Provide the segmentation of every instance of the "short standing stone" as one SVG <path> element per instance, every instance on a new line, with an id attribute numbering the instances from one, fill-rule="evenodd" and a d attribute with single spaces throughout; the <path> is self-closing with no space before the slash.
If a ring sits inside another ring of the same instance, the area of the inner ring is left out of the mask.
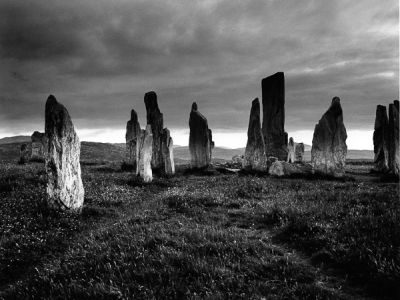
<path id="1" fill-rule="evenodd" d="M 295 145 L 294 141 L 292 137 L 290 137 L 287 149 L 288 153 L 287 160 L 288 163 L 294 163 L 295 161 Z"/>
<path id="2" fill-rule="evenodd" d="M 36 131 L 32 134 L 31 139 L 32 150 L 31 153 L 31 160 L 41 160 L 43 161 L 45 157 L 45 134 L 37 131 Z"/>
<path id="3" fill-rule="evenodd" d="M 373 137 L 374 149 L 374 170 L 378 172 L 386 172 L 388 169 L 389 154 L 388 147 L 388 119 L 386 106 L 378 105 L 376 111 L 376 115 L 374 129 Z"/>
<path id="4" fill-rule="evenodd" d="M 287 160 L 287 143 L 288 136 L 284 129 L 285 119 L 285 87 L 284 72 L 279 72 L 271 76 L 267 77 L 262 80 L 262 93 L 263 115 L 263 119 L 262 130 L 264 138 L 266 157 L 273 156 L 281 160 Z"/>
<path id="5" fill-rule="evenodd" d="M 343 176 L 345 172 L 345 167 L 347 151 L 347 147 L 346 143 L 347 135 L 343 120 L 343 112 L 341 107 L 339 97 L 334 97 L 330 108 L 325 113 L 315 127 L 312 144 L 311 157 L 312 165 L 315 172 L 336 176 Z"/>
<path id="6" fill-rule="evenodd" d="M 295 161 L 298 162 L 303 162 L 304 156 L 305 146 L 304 148 L 304 143 L 297 143 L 295 146 Z"/>
<path id="7" fill-rule="evenodd" d="M 140 146 L 139 157 L 139 161 L 137 165 L 137 174 L 142 178 L 144 182 L 152 182 L 152 171 L 151 164 L 153 149 L 153 137 L 151 127 L 151 125 L 147 125 L 145 130 L 141 130 Z"/>
<path id="8" fill-rule="evenodd" d="M 263 171 L 267 169 L 266 165 L 265 146 L 261 129 L 260 110 L 260 103 L 257 97 L 252 102 L 252 107 L 251 107 L 249 123 L 247 135 L 248 136 L 243 163 L 243 169 L 250 169 L 258 171 Z"/>
<path id="9" fill-rule="evenodd" d="M 152 91 L 145 94 L 144 99 L 145 104 L 147 113 L 147 124 L 151 125 L 152 133 L 153 137 L 153 141 L 152 168 L 155 169 L 163 169 L 164 167 L 162 147 L 163 125 L 163 115 L 160 111 L 157 100 L 156 92 Z"/>
<path id="10" fill-rule="evenodd" d="M 312 169 L 311 165 L 307 164 L 292 164 L 287 162 L 281 161 L 274 161 L 276 162 L 272 162 L 271 166 L 270 166 L 268 171 L 269 175 L 278 177 L 296 175 L 309 175 L 312 173 Z"/>
<path id="11" fill-rule="evenodd" d="M 80 142 L 75 130 L 67 109 L 61 104 L 57 102 L 56 98 L 51 95 L 47 99 L 45 111 L 45 127 L 46 149 L 45 166 L 47 174 L 47 190 L 49 205 L 59 208 L 81 211 L 84 200 L 84 190 L 81 177 L 80 158 Z"/>
<path id="12" fill-rule="evenodd" d="M 194 102 L 192 105 L 192 109 L 190 115 L 189 123 L 190 131 L 189 142 L 189 146 L 191 157 L 191 168 L 204 168 L 209 166 L 211 162 L 212 148 L 214 147 L 214 143 L 212 140 L 212 132 L 208 127 L 208 123 L 206 118 L 198 111 L 197 104 Z"/>
<path id="13" fill-rule="evenodd" d="M 20 164 L 24 164 L 28 162 L 30 158 L 30 154 L 31 150 L 30 149 L 30 145 L 28 144 L 22 144 L 20 147 L 20 158 L 18 162 Z"/>
<path id="14" fill-rule="evenodd" d="M 126 131 L 126 163 L 133 166 L 134 169 L 137 169 L 136 166 L 139 154 L 140 140 L 140 136 L 141 130 L 137 114 L 135 110 L 131 110 L 131 117 L 129 121 L 127 122 Z"/>
<path id="15" fill-rule="evenodd" d="M 388 132 L 388 136 L 389 140 L 388 144 L 389 152 L 389 172 L 399 176 L 399 101 L 395 100 L 393 104 L 389 104 L 389 113 Z"/>
<path id="16" fill-rule="evenodd" d="M 170 138 L 170 131 L 166 128 L 164 128 L 162 138 L 162 151 L 163 157 L 164 171 L 165 175 L 171 175 L 175 174 L 174 158 L 173 153 L 173 140 L 171 136 Z"/>

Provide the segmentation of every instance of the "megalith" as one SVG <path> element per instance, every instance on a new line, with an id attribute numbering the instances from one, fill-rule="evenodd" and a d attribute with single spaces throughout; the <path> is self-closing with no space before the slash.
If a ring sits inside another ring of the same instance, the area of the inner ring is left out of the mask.
<path id="1" fill-rule="evenodd" d="M 151 164 L 153 169 L 158 170 L 162 170 L 164 167 L 163 157 L 162 150 L 163 122 L 163 115 L 160 111 L 157 100 L 157 95 L 153 90 L 145 94 L 144 99 L 147 115 L 147 124 L 151 125 L 152 134 L 153 138 L 153 145 L 152 150 L 153 152 L 151 160 Z"/>
<path id="2" fill-rule="evenodd" d="M 243 169 L 249 169 L 259 171 L 266 170 L 266 165 L 265 146 L 264 142 L 261 128 L 260 109 L 260 103 L 258 97 L 252 101 L 247 136 L 248 137 L 243 162 Z"/>
<path id="3" fill-rule="evenodd" d="M 31 148 L 30 149 L 30 144 L 22 144 L 20 147 L 20 157 L 18 163 L 20 164 L 24 164 L 28 162 L 30 158 Z"/>
<path id="4" fill-rule="evenodd" d="M 374 129 L 373 137 L 374 151 L 374 170 L 378 172 L 384 172 L 388 171 L 389 156 L 388 143 L 389 142 L 388 135 L 388 118 L 386 106 L 378 105 L 376 109 L 376 115 Z"/>
<path id="5" fill-rule="evenodd" d="M 288 155 L 287 156 L 287 162 L 290 163 L 294 163 L 295 161 L 295 145 L 294 141 L 292 137 L 290 137 L 289 142 L 287 148 Z"/>
<path id="6" fill-rule="evenodd" d="M 212 150 L 214 146 L 214 142 L 212 140 L 212 132 L 208 127 L 208 123 L 206 118 L 199 112 L 196 102 L 193 102 L 189 120 L 190 133 L 189 140 L 189 147 L 191 158 L 191 168 L 203 168 L 209 166 L 211 162 Z"/>
<path id="7" fill-rule="evenodd" d="M 43 161 L 45 158 L 45 134 L 37 131 L 33 131 L 35 132 L 31 135 L 31 160 L 38 160 Z"/>
<path id="8" fill-rule="evenodd" d="M 56 100 L 54 96 L 50 95 L 47 100 L 45 110 L 45 132 L 46 144 L 45 167 L 47 175 L 47 192 L 49 205 L 58 208 L 80 211 L 83 205 L 84 199 L 84 189 L 81 178 L 80 157 L 80 142 L 75 130 L 69 114 L 66 108 Z"/>
<path id="9" fill-rule="evenodd" d="M 263 79 L 261 83 L 262 87 L 262 94 L 263 116 L 262 130 L 265 146 L 265 152 L 267 157 L 272 156 L 276 157 L 280 160 L 287 160 L 287 142 L 288 136 L 284 129 L 285 119 L 285 87 L 284 72 L 279 72 Z"/>
<path id="10" fill-rule="evenodd" d="M 139 155 L 139 160 L 137 164 L 137 174 L 142 178 L 144 182 L 152 182 L 152 169 L 151 165 L 153 149 L 153 137 L 152 132 L 151 125 L 148 124 L 145 130 L 141 130 L 140 138 Z"/>
<path id="11" fill-rule="evenodd" d="M 305 146 L 304 148 L 304 143 L 296 143 L 295 146 L 295 162 L 303 162 L 304 156 Z"/>
<path id="12" fill-rule="evenodd" d="M 162 145 L 161 143 L 162 149 L 162 156 L 164 167 L 164 174 L 169 176 L 175 174 L 175 169 L 173 151 L 173 140 L 171 136 L 170 135 L 170 131 L 166 128 L 164 128 L 163 130 L 162 141 Z"/>
<path id="13" fill-rule="evenodd" d="M 395 100 L 393 104 L 389 104 L 389 109 L 388 132 L 388 144 L 389 160 L 388 162 L 389 172 L 399 176 L 399 101 Z"/>
<path id="14" fill-rule="evenodd" d="M 140 140 L 141 129 L 136 111 L 132 109 L 131 112 L 131 119 L 127 122 L 126 131 L 126 163 L 130 165 L 135 169 L 137 169 L 136 167 L 139 154 Z"/>
<path id="15" fill-rule="evenodd" d="M 343 121 L 343 113 L 339 97 L 334 97 L 329 108 L 322 117 L 319 122 L 315 127 L 312 144 L 311 159 L 314 172 L 316 172 L 336 176 L 343 176 L 345 172 L 345 167 L 347 151 L 346 138 L 347 140 L 347 133 Z"/>

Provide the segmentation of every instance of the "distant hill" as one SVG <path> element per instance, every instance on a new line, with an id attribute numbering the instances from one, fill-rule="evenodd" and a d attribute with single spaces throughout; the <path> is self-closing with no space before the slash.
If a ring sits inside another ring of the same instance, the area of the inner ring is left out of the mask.
<path id="1" fill-rule="evenodd" d="M 31 137 L 29 136 L 24 136 L 20 135 L 22 136 L 17 136 L 1 138 L 0 141 L 0 145 L 4 144 L 21 143 L 26 143 L 31 142 Z"/>
<path id="2" fill-rule="evenodd" d="M 109 161 L 120 162 L 124 160 L 125 154 L 125 143 L 119 143 L 113 144 L 107 143 L 87 142 L 83 141 L 81 144 L 81 160 L 86 161 Z M 0 139 L 0 161 L 17 161 L 19 158 L 19 153 L 21 145 L 30 141 L 30 137 L 26 136 L 18 136 Z M 213 148 L 213 161 L 230 160 L 233 156 L 244 154 L 245 148 L 231 149 L 217 147 Z M 174 149 L 174 156 L 176 164 L 188 163 L 190 160 L 190 154 L 188 146 L 176 146 Z M 371 160 L 374 156 L 373 151 L 369 150 L 348 150 L 347 159 L 366 159 Z M 310 147 L 309 145 L 305 145 L 307 150 L 305 153 L 305 160 L 309 162 L 311 158 Z"/>

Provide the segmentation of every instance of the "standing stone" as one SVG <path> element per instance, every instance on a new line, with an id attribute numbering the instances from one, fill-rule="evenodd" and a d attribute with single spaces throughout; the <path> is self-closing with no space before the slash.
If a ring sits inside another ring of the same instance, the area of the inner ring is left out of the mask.
<path id="1" fill-rule="evenodd" d="M 22 144 L 20 147 L 20 158 L 18 162 L 20 164 L 24 164 L 28 162 L 30 157 L 30 151 L 31 153 L 30 145 L 28 144 Z"/>
<path id="2" fill-rule="evenodd" d="M 131 110 L 131 119 L 127 122 L 126 131 L 126 163 L 130 165 L 135 169 L 137 169 L 136 167 L 139 154 L 140 140 L 140 136 L 141 130 L 137 114 L 135 110 Z"/>
<path id="3" fill-rule="evenodd" d="M 388 143 L 389 142 L 388 137 L 388 121 L 387 110 L 385 106 L 378 105 L 376 111 L 376 115 L 374 129 L 373 137 L 374 149 L 374 170 L 378 172 L 386 172 L 388 169 L 389 158 Z"/>
<path id="4" fill-rule="evenodd" d="M 170 131 L 166 128 L 164 128 L 162 138 L 162 150 L 164 166 L 164 171 L 165 175 L 171 175 L 175 174 L 175 170 L 173 152 L 173 140 L 171 136 L 170 138 Z"/>
<path id="5" fill-rule="evenodd" d="M 285 160 L 287 157 L 287 142 L 288 136 L 284 129 L 285 119 L 285 93 L 284 72 L 279 72 L 271 76 L 267 77 L 262 80 L 262 93 L 263 115 L 263 119 L 262 130 L 264 139 L 266 156 L 271 156 L 278 157 L 279 160 Z"/>
<path id="6" fill-rule="evenodd" d="M 152 91 L 145 94 L 144 99 L 145 104 L 147 113 L 147 124 L 151 125 L 152 132 L 153 138 L 153 145 L 152 149 L 153 153 L 152 155 L 151 162 L 152 168 L 156 170 L 160 169 L 163 170 L 164 166 L 162 155 L 162 148 L 163 122 L 163 115 L 160 111 L 158 105 L 156 92 Z"/>
<path id="7" fill-rule="evenodd" d="M 206 118 L 199 112 L 195 101 L 192 105 L 192 109 L 190 115 L 189 123 L 190 131 L 189 142 L 189 146 L 191 157 L 191 168 L 203 168 L 209 166 L 211 162 L 212 148 L 214 147 L 214 143 L 212 140 L 212 132 L 208 127 L 208 123 Z"/>
<path id="8" fill-rule="evenodd" d="M 340 103 L 340 99 L 334 96 L 331 106 L 325 113 L 315 127 L 312 144 L 311 157 L 312 165 L 315 172 L 336 176 L 343 176 L 345 172 L 345 166 L 347 151 L 346 138 L 347 140 L 347 133 L 343 121 L 343 112 Z"/>
<path id="9" fill-rule="evenodd" d="M 249 123 L 247 135 L 248 137 L 243 163 L 243 169 L 250 169 L 258 171 L 266 170 L 266 165 L 265 146 L 261 129 L 260 110 L 260 103 L 258 97 L 252 101 L 252 107 L 251 107 Z"/>
<path id="10" fill-rule="evenodd" d="M 141 130 L 140 138 L 140 142 L 139 161 L 137 164 L 137 174 L 142 178 L 144 182 L 152 182 L 152 170 L 151 165 L 153 149 L 153 137 L 151 127 L 148 123 L 145 130 Z"/>
<path id="11" fill-rule="evenodd" d="M 288 153 L 287 160 L 288 163 L 294 163 L 295 161 L 295 145 L 294 141 L 292 137 L 290 137 L 287 149 L 288 149 Z"/>
<path id="12" fill-rule="evenodd" d="M 389 113 L 388 132 L 388 136 L 389 160 L 388 164 L 390 173 L 397 175 L 399 175 L 399 101 L 395 100 L 393 104 L 389 104 Z"/>
<path id="13" fill-rule="evenodd" d="M 47 174 L 47 192 L 49 204 L 54 207 L 80 211 L 83 205 L 84 199 L 84 190 L 81 178 L 80 157 L 80 142 L 78 137 L 75 132 L 73 124 L 67 110 L 62 104 L 58 103 L 54 96 L 50 95 L 47 100 L 45 111 L 45 128 L 46 148 L 45 166 Z"/>
<path id="14" fill-rule="evenodd" d="M 297 143 L 295 146 L 295 162 L 303 162 L 304 156 L 305 146 L 304 148 L 304 143 Z"/>
<path id="15" fill-rule="evenodd" d="M 45 134 L 37 131 L 36 131 L 32 134 L 31 139 L 31 148 L 32 146 L 31 155 L 31 160 L 41 160 L 43 161 L 45 157 Z"/>

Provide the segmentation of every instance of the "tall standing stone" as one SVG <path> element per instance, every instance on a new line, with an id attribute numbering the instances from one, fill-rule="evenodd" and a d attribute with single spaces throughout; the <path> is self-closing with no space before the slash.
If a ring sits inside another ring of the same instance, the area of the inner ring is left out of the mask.
<path id="1" fill-rule="evenodd" d="M 305 146 L 304 148 L 304 143 L 296 143 L 295 148 L 295 162 L 303 162 L 304 156 Z"/>
<path id="2" fill-rule="evenodd" d="M 36 131 L 32 134 L 31 139 L 31 148 L 32 146 L 31 155 L 31 160 L 41 160 L 43 161 L 45 157 L 45 134 L 37 131 Z"/>
<path id="3" fill-rule="evenodd" d="M 173 140 L 171 136 L 170 135 L 170 131 L 166 128 L 164 128 L 162 138 L 162 151 L 164 166 L 164 171 L 165 175 L 171 175 L 175 174 L 174 158 L 173 153 Z"/>
<path id="4" fill-rule="evenodd" d="M 212 140 L 212 132 L 208 127 L 208 123 L 206 118 L 199 112 L 195 101 L 192 105 L 189 122 L 190 131 L 189 142 L 189 146 L 191 157 L 191 168 L 203 168 L 209 166 L 211 162 L 212 150 L 214 146 L 214 142 Z"/>
<path id="5" fill-rule="evenodd" d="M 243 168 L 248 169 L 259 171 L 263 171 L 266 170 L 266 165 L 265 146 L 261 129 L 260 108 L 260 103 L 258 97 L 252 101 L 252 105 L 250 113 L 250 117 L 249 122 L 247 136 L 248 137 L 245 152 L 243 163 Z"/>
<path id="6" fill-rule="evenodd" d="M 47 99 L 45 111 L 45 128 L 46 148 L 45 166 L 47 174 L 47 192 L 49 204 L 54 207 L 80 211 L 83 205 L 84 199 L 84 190 L 81 177 L 80 158 L 80 142 L 75 130 L 67 109 L 61 104 L 57 102 L 56 98 L 52 94 Z"/>
<path id="7" fill-rule="evenodd" d="M 160 111 L 158 105 L 156 92 L 152 91 L 145 94 L 144 99 L 145 104 L 147 113 L 147 124 L 151 125 L 152 132 L 153 138 L 153 152 L 151 160 L 151 164 L 153 169 L 163 169 L 164 165 L 162 155 L 162 148 L 163 122 L 163 115 Z"/>
<path id="8" fill-rule="evenodd" d="M 135 170 L 136 168 L 137 162 L 139 154 L 140 140 L 141 129 L 139 123 L 137 114 L 135 110 L 131 110 L 131 117 L 129 121 L 127 122 L 126 131 L 126 161 L 130 166 L 131 164 Z"/>
<path id="9" fill-rule="evenodd" d="M 142 130 L 140 136 L 139 156 L 139 160 L 137 164 L 137 174 L 142 178 L 144 182 L 152 182 L 152 171 L 151 164 L 153 149 L 153 137 L 151 127 L 148 123 L 145 130 Z"/>
<path id="10" fill-rule="evenodd" d="M 272 156 L 276 157 L 280 160 L 286 160 L 287 156 L 287 142 L 288 136 L 284 129 L 285 119 L 285 89 L 284 72 L 279 72 L 271 76 L 267 77 L 262 80 L 262 93 L 263 115 L 263 119 L 262 130 L 264 139 L 266 156 L 268 157 Z"/>
<path id="11" fill-rule="evenodd" d="M 288 153 L 287 160 L 288 163 L 294 163 L 295 161 L 295 145 L 294 141 L 292 137 L 290 137 L 287 149 Z"/>
<path id="12" fill-rule="evenodd" d="M 378 105 L 376 111 L 376 115 L 374 129 L 373 137 L 374 151 L 374 170 L 380 172 L 386 172 L 388 169 L 389 158 L 388 143 L 389 142 L 388 137 L 388 118 L 386 106 Z"/>
<path id="13" fill-rule="evenodd" d="M 343 121 L 343 112 L 340 103 L 340 99 L 334 96 L 331 106 L 325 113 L 315 127 L 312 144 L 311 157 L 312 164 L 314 171 L 335 176 L 344 176 L 347 151 L 346 138 L 347 140 L 347 133 Z"/>
<path id="14" fill-rule="evenodd" d="M 390 173 L 397 175 L 399 175 L 399 101 L 395 100 L 393 104 L 389 104 L 389 113 L 388 132 L 389 160 L 388 164 Z"/>

